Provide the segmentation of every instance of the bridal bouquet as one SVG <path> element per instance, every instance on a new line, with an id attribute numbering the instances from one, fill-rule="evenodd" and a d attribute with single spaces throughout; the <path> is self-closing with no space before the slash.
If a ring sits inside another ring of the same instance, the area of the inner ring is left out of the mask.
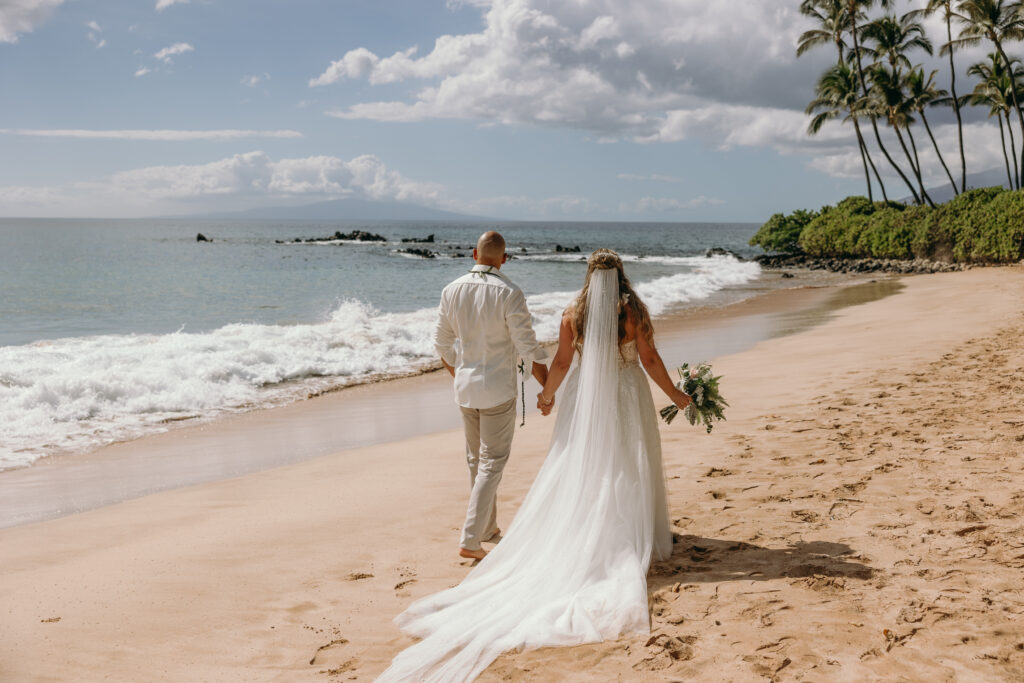
<path id="1" fill-rule="evenodd" d="M 691 369 L 687 362 L 677 369 L 681 379 L 676 386 L 694 400 L 682 411 L 692 426 L 699 422 L 705 425 L 707 433 L 712 432 L 713 420 L 725 420 L 723 409 L 729 405 L 720 394 L 718 383 L 722 376 L 713 376 L 711 366 L 707 363 L 702 363 Z M 659 414 L 668 424 L 679 414 L 679 408 L 674 403 L 662 409 Z"/>

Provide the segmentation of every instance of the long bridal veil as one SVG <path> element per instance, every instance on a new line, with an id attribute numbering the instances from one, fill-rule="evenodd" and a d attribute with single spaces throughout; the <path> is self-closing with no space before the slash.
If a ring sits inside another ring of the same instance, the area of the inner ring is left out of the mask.
<path id="1" fill-rule="evenodd" d="M 650 631 L 645 577 L 654 549 L 660 557 L 670 552 L 671 539 L 667 524 L 656 419 L 646 379 L 639 368 L 622 368 L 617 325 L 619 299 L 617 273 L 613 270 L 594 270 L 590 281 L 581 359 L 567 378 L 547 459 L 502 541 L 455 587 L 418 600 L 395 620 L 405 632 L 422 639 L 399 654 L 378 681 L 458 681 L 475 679 L 500 653 L 511 649 L 582 644 Z M 637 372 L 643 389 L 623 390 L 620 373 Z"/>

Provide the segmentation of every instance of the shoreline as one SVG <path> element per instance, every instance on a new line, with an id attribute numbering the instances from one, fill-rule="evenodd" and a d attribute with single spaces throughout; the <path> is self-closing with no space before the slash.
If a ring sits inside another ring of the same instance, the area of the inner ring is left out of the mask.
<path id="1" fill-rule="evenodd" d="M 1024 596 L 1020 584 L 1024 478 L 1019 444 L 1024 435 L 1017 402 L 1006 397 L 1024 392 L 1024 380 L 1015 370 L 1024 360 L 1024 268 L 1016 266 L 905 278 L 897 295 L 840 310 L 825 323 L 715 359 L 732 409 L 711 435 L 679 424 L 660 425 L 675 542 L 673 557 L 649 572 L 652 635 L 587 645 L 504 654 L 479 680 L 760 680 L 764 678 L 846 680 L 1019 680 L 1024 671 L 1020 624 L 1024 622 Z M 0 600 L 7 606 L 0 643 L 0 674 L 13 680 L 117 679 L 142 681 L 175 679 L 340 681 L 373 679 L 411 640 L 390 621 L 413 600 L 459 582 L 469 567 L 454 555 L 467 492 L 457 429 L 331 455 L 243 477 L 170 491 L 54 520 L 0 530 Z M 517 436 L 498 498 L 501 524 L 507 524 L 543 462 L 554 421 L 532 418 Z"/>
<path id="2" fill-rule="evenodd" d="M 461 424 L 452 404 L 450 385 L 443 373 L 427 370 L 404 376 L 346 386 L 283 405 L 215 416 L 209 420 L 175 422 L 167 431 L 108 445 L 86 453 L 47 456 L 28 466 L 0 472 L 6 495 L 0 501 L 0 529 L 73 514 L 166 490 L 240 476 L 337 452 L 456 428 Z M 762 340 L 792 334 L 827 320 L 836 309 L 886 296 L 900 288 L 896 278 L 846 278 L 827 284 L 781 287 L 768 285 L 753 295 L 725 305 L 706 304 L 657 319 L 659 349 L 669 366 L 713 358 L 745 349 Z M 540 390 L 532 378 L 527 383 L 528 397 Z M 396 426 L 388 415 L 407 416 Z M 536 409 L 527 401 L 527 413 L 536 414 Z"/>

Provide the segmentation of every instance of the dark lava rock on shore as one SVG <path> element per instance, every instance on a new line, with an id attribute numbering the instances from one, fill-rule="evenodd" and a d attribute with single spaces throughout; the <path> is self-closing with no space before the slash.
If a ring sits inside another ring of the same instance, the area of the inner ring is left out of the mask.
<path id="1" fill-rule="evenodd" d="M 718 247 L 714 247 L 706 250 L 705 257 L 709 258 L 713 256 L 730 256 L 740 261 L 746 261 L 746 259 L 735 252 L 730 250 Z"/>
<path id="2" fill-rule="evenodd" d="M 766 269 L 799 268 L 813 270 L 822 270 L 841 273 L 866 273 L 881 272 L 910 274 L 964 271 L 971 268 L 973 264 L 943 262 L 924 259 L 903 260 L 899 259 L 872 259 L 820 258 L 807 255 L 783 255 L 760 255 L 753 259 Z"/>

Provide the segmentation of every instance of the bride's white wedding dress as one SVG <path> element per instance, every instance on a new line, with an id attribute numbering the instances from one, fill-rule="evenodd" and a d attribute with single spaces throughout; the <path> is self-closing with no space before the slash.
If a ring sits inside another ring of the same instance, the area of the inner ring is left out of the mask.
<path id="1" fill-rule="evenodd" d="M 583 350 L 566 379 L 549 452 L 537 478 L 500 543 L 455 587 L 418 600 L 395 620 L 405 632 L 422 639 L 399 654 L 378 681 L 458 681 L 475 679 L 500 653 L 511 649 L 574 645 L 650 631 L 646 576 L 651 559 L 668 559 L 672 549 L 657 419 L 647 376 L 639 365 L 635 342 L 617 345 L 618 286 L 616 270 L 597 270 L 591 275 Z"/>

